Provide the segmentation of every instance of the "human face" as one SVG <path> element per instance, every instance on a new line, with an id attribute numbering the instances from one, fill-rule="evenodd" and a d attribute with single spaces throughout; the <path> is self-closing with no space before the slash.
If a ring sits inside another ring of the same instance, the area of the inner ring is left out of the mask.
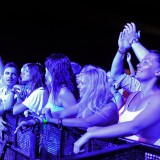
<path id="1" fill-rule="evenodd" d="M 45 72 L 46 70 L 45 75 L 45 82 L 47 86 L 50 86 L 51 84 L 52 79 L 51 74 L 47 68 L 45 68 Z"/>
<path id="2" fill-rule="evenodd" d="M 12 87 L 17 83 L 19 77 L 17 72 L 16 68 L 12 67 L 7 67 L 4 71 L 3 77 L 3 81 L 7 86 Z"/>
<path id="3" fill-rule="evenodd" d="M 80 74 L 77 78 L 78 86 L 77 86 L 79 90 L 80 98 L 82 98 L 85 93 L 86 92 L 88 87 L 89 87 L 90 83 L 89 84 L 89 79 L 86 75 L 82 74 Z"/>
<path id="4" fill-rule="evenodd" d="M 151 53 L 150 53 L 148 54 L 144 57 L 144 58 L 137 66 L 137 70 L 135 78 L 136 78 L 141 81 L 145 81 L 155 78 L 155 74 L 157 70 L 157 68 L 158 70 L 160 66 L 157 60 L 157 58 L 155 54 Z"/>
<path id="5" fill-rule="evenodd" d="M 31 79 L 31 77 L 28 66 L 25 66 L 21 68 L 21 78 L 22 82 L 29 82 Z"/>

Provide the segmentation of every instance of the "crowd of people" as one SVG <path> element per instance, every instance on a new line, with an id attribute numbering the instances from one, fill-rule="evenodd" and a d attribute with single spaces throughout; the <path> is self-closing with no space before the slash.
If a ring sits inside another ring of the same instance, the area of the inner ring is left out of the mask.
<path id="1" fill-rule="evenodd" d="M 111 138 L 124 137 L 133 140 L 160 146 L 160 118 L 159 114 L 160 110 L 159 102 L 160 90 L 160 51 L 156 50 L 149 50 L 144 47 L 140 41 L 140 33 L 137 29 L 135 23 L 126 23 L 118 38 L 118 49 L 112 62 L 111 69 L 107 71 L 99 66 L 95 66 L 94 64 L 87 64 L 82 66 L 75 62 L 73 62 L 63 53 L 53 53 L 47 57 L 43 65 L 39 63 L 27 63 L 23 65 L 20 71 L 15 63 L 11 62 L 4 65 L 0 58 L 0 112 L 1 116 L 0 121 L 0 128 L 3 132 L 7 130 L 7 123 L 3 119 L 3 115 L 7 110 L 15 115 L 21 114 L 25 117 L 32 116 L 30 120 L 23 121 L 16 127 L 15 134 L 25 127 L 30 127 L 36 124 L 51 123 L 59 125 L 57 126 L 76 127 L 83 128 L 86 132 L 76 141 L 75 141 L 73 150 L 75 154 L 83 152 L 83 146 L 92 138 Z M 137 69 L 134 69 L 131 60 L 131 55 L 130 51 L 131 49 L 139 61 L 137 65 Z M 125 56 L 129 68 L 130 74 L 126 73 L 124 66 Z"/>

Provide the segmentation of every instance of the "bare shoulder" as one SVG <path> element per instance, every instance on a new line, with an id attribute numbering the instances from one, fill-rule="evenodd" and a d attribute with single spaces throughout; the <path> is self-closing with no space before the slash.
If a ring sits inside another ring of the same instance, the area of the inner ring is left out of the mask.
<path id="1" fill-rule="evenodd" d="M 68 94 L 71 93 L 70 89 L 69 89 L 65 86 L 61 88 L 59 94 L 59 96 L 63 96 L 68 93 Z"/>
<path id="2" fill-rule="evenodd" d="M 107 125 L 108 124 L 114 124 L 118 122 L 119 116 L 118 109 L 117 105 L 113 102 L 109 102 L 111 103 L 106 104 L 101 111 L 101 115 L 103 115 L 105 117 Z"/>
<path id="3" fill-rule="evenodd" d="M 102 110 L 106 112 L 112 112 L 110 111 L 114 112 L 118 112 L 118 110 L 117 106 L 114 102 L 110 102 L 108 103 L 104 106 Z"/>
<path id="4" fill-rule="evenodd" d="M 74 95 L 69 88 L 65 87 L 62 87 L 60 90 L 58 95 L 59 99 L 63 100 L 62 99 L 64 100 L 65 98 L 65 102 L 66 100 L 69 101 L 71 100 L 76 101 Z"/>
<path id="5" fill-rule="evenodd" d="M 160 92 L 157 92 L 153 94 L 149 96 L 148 95 L 148 100 L 153 102 L 153 101 L 157 102 L 157 99 L 159 102 L 160 96 Z"/>

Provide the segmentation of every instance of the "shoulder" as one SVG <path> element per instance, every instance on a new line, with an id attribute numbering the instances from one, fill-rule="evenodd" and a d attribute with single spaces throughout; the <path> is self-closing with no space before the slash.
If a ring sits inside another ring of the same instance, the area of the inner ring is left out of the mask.
<path id="1" fill-rule="evenodd" d="M 40 87 L 36 89 L 31 93 L 36 92 L 44 92 L 48 91 L 47 88 L 41 87 Z"/>
<path id="2" fill-rule="evenodd" d="M 62 99 L 65 100 L 63 99 L 68 100 L 66 99 L 71 100 L 72 99 L 73 100 L 74 99 L 75 100 L 74 94 L 72 93 L 70 89 L 66 87 L 62 87 L 59 92 L 58 96 L 62 101 Z"/>
<path id="3" fill-rule="evenodd" d="M 36 89 L 29 95 L 29 97 L 32 96 L 48 96 L 49 94 L 48 90 L 46 88 L 40 87 Z"/>
<path id="4" fill-rule="evenodd" d="M 119 118 L 119 114 L 117 105 L 113 102 L 111 102 L 107 104 L 101 109 L 100 113 L 102 116 L 103 114 L 105 118 L 108 122 L 109 119 L 110 122 L 108 123 L 115 122 L 117 123 Z"/>
<path id="5" fill-rule="evenodd" d="M 150 102 L 159 104 L 160 92 L 158 93 L 156 93 L 148 96 L 149 103 Z"/>
<path id="6" fill-rule="evenodd" d="M 110 113 L 110 111 L 114 112 L 118 112 L 118 110 L 117 105 L 113 102 L 112 101 L 108 103 L 102 108 L 103 111 L 107 111 L 108 112 L 109 111 Z"/>
<path id="7" fill-rule="evenodd" d="M 60 89 L 59 94 L 59 96 L 62 96 L 68 93 L 68 94 L 71 93 L 71 90 L 65 86 L 64 86 Z"/>

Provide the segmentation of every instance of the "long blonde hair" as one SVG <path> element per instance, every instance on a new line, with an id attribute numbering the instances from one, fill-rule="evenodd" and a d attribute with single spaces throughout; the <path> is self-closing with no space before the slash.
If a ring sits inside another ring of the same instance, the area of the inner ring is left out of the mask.
<path id="1" fill-rule="evenodd" d="M 82 113 L 83 115 L 84 109 L 85 111 L 87 107 L 92 113 L 94 113 L 100 110 L 110 101 L 111 101 L 111 94 L 109 85 L 107 79 L 107 74 L 105 70 L 99 67 L 98 67 L 91 65 L 85 65 L 79 75 L 77 75 L 77 77 L 78 79 L 84 77 L 82 76 L 86 76 L 88 79 L 88 83 L 86 91 L 82 97 L 81 98 L 79 103 L 81 107 L 80 111 L 79 112 L 79 117 Z"/>

